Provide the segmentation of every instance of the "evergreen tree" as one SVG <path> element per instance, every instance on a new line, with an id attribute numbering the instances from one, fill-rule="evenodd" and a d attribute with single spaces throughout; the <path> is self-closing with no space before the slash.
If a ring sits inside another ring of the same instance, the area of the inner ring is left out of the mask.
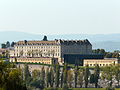
<path id="1" fill-rule="evenodd" d="M 95 76 L 96 75 L 92 74 L 90 76 L 90 82 L 91 84 L 95 83 Z"/>
<path id="2" fill-rule="evenodd" d="M 113 83 L 112 79 L 113 79 L 115 75 L 114 74 L 114 68 L 111 64 L 111 66 L 107 66 L 102 68 L 102 72 L 103 71 L 101 76 L 103 80 L 105 79 L 109 81 L 108 86 L 111 86 L 111 88 Z"/>
<path id="3" fill-rule="evenodd" d="M 30 82 L 30 90 L 31 88 L 31 87 L 40 88 L 42 88 L 41 84 L 39 83 L 41 83 L 40 76 L 40 71 L 38 70 L 33 70 L 32 73 L 32 80 Z"/>
<path id="4" fill-rule="evenodd" d="M 15 43 L 16 42 L 12 42 L 11 45 L 11 47 L 14 47 Z"/>
<path id="5" fill-rule="evenodd" d="M 41 82 L 40 84 L 42 85 L 40 85 L 43 89 L 45 85 L 45 71 L 44 67 L 42 67 L 41 72 L 40 78 Z"/>
<path id="6" fill-rule="evenodd" d="M 6 48 L 6 44 L 1 44 L 1 48 Z"/>
<path id="7" fill-rule="evenodd" d="M 63 78 L 63 84 L 64 86 L 67 85 L 67 64 L 64 65 Z"/>
<path id="8" fill-rule="evenodd" d="M 84 73 L 84 78 L 85 84 L 85 88 L 87 88 L 89 80 L 88 81 L 89 75 L 89 69 L 88 64 L 85 68 Z"/>
<path id="9" fill-rule="evenodd" d="M 27 64 L 25 64 L 24 67 L 24 79 L 26 83 L 26 86 L 28 86 L 30 82 L 31 76 L 30 71 L 29 73 L 29 68 Z"/>
<path id="10" fill-rule="evenodd" d="M 53 87 L 54 83 L 54 75 L 53 68 L 51 66 L 49 75 L 50 79 L 49 81 L 50 87 Z"/>
<path id="11" fill-rule="evenodd" d="M 83 80 L 84 74 L 83 69 L 80 69 L 78 73 L 78 83 L 80 87 L 81 89 L 83 84 Z"/>
<path id="12" fill-rule="evenodd" d="M 47 68 L 46 73 L 46 87 L 49 87 L 50 75 L 49 68 Z"/>
<path id="13" fill-rule="evenodd" d="M 6 64 L 6 62 L 3 62 L 1 59 L 0 66 L 0 90 L 27 90 L 25 85 L 22 83 L 24 83 L 22 75 L 22 70 L 18 68 L 18 69 L 13 67 L 13 64 L 9 63 Z"/>
<path id="14" fill-rule="evenodd" d="M 63 85 L 63 67 L 61 70 L 60 82 L 60 86 L 62 89 Z"/>
<path id="15" fill-rule="evenodd" d="M 10 42 L 8 40 L 6 43 L 6 48 L 9 48 L 10 46 Z"/>
<path id="16" fill-rule="evenodd" d="M 75 89 L 77 87 L 77 83 L 78 71 L 78 66 L 76 66 L 74 72 L 74 81 L 75 87 L 74 85 Z"/>
<path id="17" fill-rule="evenodd" d="M 95 84 L 96 89 L 98 86 L 98 82 L 100 71 L 100 70 L 98 63 L 95 67 L 94 74 L 94 76 L 95 80 L 94 78 Z"/>
<path id="18" fill-rule="evenodd" d="M 67 73 L 68 77 L 67 75 L 67 79 L 69 87 L 70 89 L 72 87 L 73 79 L 73 71 L 72 70 L 68 70 Z"/>
<path id="19" fill-rule="evenodd" d="M 118 88 L 119 86 L 120 74 L 120 65 L 118 64 L 119 65 L 115 65 L 114 68 L 115 79 L 116 79 L 118 83 Z"/>
<path id="20" fill-rule="evenodd" d="M 59 87 L 59 83 L 60 75 L 60 69 L 59 65 L 56 65 L 56 69 L 55 78 L 55 87 Z"/>
<path id="21" fill-rule="evenodd" d="M 47 38 L 47 36 L 44 36 L 43 41 L 48 41 Z"/>

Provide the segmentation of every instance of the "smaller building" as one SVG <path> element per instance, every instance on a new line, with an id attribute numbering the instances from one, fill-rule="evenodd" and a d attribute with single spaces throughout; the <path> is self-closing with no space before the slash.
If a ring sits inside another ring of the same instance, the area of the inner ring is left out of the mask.
<path id="1" fill-rule="evenodd" d="M 48 64 L 58 63 L 58 62 L 57 58 L 43 57 L 42 58 L 38 57 L 31 58 L 27 57 L 23 57 L 13 58 L 11 56 L 10 61 L 10 62 L 14 62 L 17 61 L 15 62 L 26 63 L 35 63 Z"/>
<path id="2" fill-rule="evenodd" d="M 116 58 L 107 58 L 103 59 L 84 59 L 84 66 L 88 65 L 91 66 L 95 66 L 97 64 L 100 66 L 108 66 L 112 64 L 116 64 L 120 63 L 120 60 Z"/>

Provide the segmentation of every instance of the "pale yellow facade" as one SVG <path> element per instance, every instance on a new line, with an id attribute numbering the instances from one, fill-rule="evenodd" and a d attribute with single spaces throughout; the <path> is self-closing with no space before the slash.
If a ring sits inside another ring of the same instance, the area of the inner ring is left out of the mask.
<path id="1" fill-rule="evenodd" d="M 116 64 L 120 63 L 120 61 L 116 58 L 110 58 L 112 59 L 108 58 L 104 58 L 106 59 L 85 59 L 84 62 L 84 66 L 88 65 L 89 66 L 95 66 L 97 64 L 100 66 L 108 66 L 112 64 Z"/>
<path id="2" fill-rule="evenodd" d="M 52 64 L 53 62 L 57 63 L 57 59 L 55 58 L 27 58 L 23 57 L 25 58 L 20 57 L 18 58 L 14 58 L 10 58 L 10 62 L 15 62 L 15 59 L 16 59 L 16 62 L 31 63 L 35 63 L 48 64 Z"/>

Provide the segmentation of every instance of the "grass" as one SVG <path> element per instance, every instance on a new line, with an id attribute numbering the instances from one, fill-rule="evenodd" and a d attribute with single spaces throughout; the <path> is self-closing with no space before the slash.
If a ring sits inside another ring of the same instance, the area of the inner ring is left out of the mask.
<path id="1" fill-rule="evenodd" d="M 71 90 L 106 90 L 106 88 L 70 88 L 72 89 L 68 89 Z M 47 88 L 43 90 L 63 90 L 60 88 L 54 89 L 52 88 Z M 120 90 L 120 88 L 116 88 L 115 90 Z"/>

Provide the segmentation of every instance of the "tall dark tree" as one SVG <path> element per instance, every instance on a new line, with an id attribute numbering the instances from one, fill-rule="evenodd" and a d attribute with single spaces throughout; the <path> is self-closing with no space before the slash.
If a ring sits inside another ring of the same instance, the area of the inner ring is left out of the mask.
<path id="1" fill-rule="evenodd" d="M 47 38 L 47 36 L 44 36 L 43 41 L 48 41 Z"/>
<path id="2" fill-rule="evenodd" d="M 14 47 L 15 43 L 16 42 L 12 42 L 11 45 L 11 47 Z"/>
<path id="3" fill-rule="evenodd" d="M 10 42 L 8 40 L 6 43 L 6 48 L 9 48 L 10 46 Z"/>
<path id="4" fill-rule="evenodd" d="M 77 85 L 78 73 L 78 66 L 75 66 L 74 75 L 74 82 L 75 86 L 74 86 L 76 89 Z"/>
<path id="5" fill-rule="evenodd" d="M 119 87 L 120 75 L 120 65 L 115 65 L 114 68 L 115 79 L 116 79 L 118 83 L 118 87 Z"/>
<path id="6" fill-rule="evenodd" d="M 113 81 L 113 79 L 115 76 L 114 72 L 115 74 L 113 65 L 109 65 L 111 66 L 106 66 L 102 68 L 102 75 L 101 76 L 103 80 L 105 79 L 109 81 L 108 86 L 112 87 Z"/>
<path id="7" fill-rule="evenodd" d="M 24 79 L 26 83 L 26 86 L 30 85 L 29 84 L 30 78 L 31 80 L 31 75 L 29 71 L 29 68 L 27 64 L 25 64 L 24 67 Z"/>
<path id="8" fill-rule="evenodd" d="M 92 74 L 90 76 L 90 82 L 91 84 L 95 83 L 95 76 L 96 75 Z"/>
<path id="9" fill-rule="evenodd" d="M 49 77 L 50 75 L 50 80 L 49 81 L 50 87 L 53 87 L 54 83 L 54 72 L 52 66 L 50 69 Z"/>
<path id="10" fill-rule="evenodd" d="M 73 83 L 73 78 L 74 80 L 73 75 L 73 71 L 72 70 L 68 70 L 67 73 L 67 79 L 68 87 L 71 88 Z"/>
<path id="11" fill-rule="evenodd" d="M 47 68 L 46 73 L 46 87 L 48 88 L 49 87 L 50 75 L 49 68 Z"/>
<path id="12" fill-rule="evenodd" d="M 55 78 L 55 87 L 59 87 L 59 83 L 60 75 L 60 69 L 59 65 L 56 65 L 56 69 Z"/>
<path id="13" fill-rule="evenodd" d="M 100 73 L 100 69 L 98 63 L 95 67 L 94 72 L 94 76 L 95 80 L 94 78 L 95 84 L 96 89 L 98 86 L 98 81 Z"/>
<path id="14" fill-rule="evenodd" d="M 87 88 L 89 80 L 88 81 L 89 75 L 89 69 L 88 65 L 87 65 L 84 70 L 84 78 L 85 84 L 85 88 Z"/>
<path id="15" fill-rule="evenodd" d="M 42 87 L 40 83 L 41 83 L 40 76 L 40 71 L 39 70 L 36 70 L 32 71 L 32 80 L 30 82 L 30 86 L 32 87 L 41 88 L 42 90 Z"/>
<path id="16" fill-rule="evenodd" d="M 83 83 L 84 79 L 83 81 L 84 75 L 84 70 L 83 69 L 79 69 L 78 74 L 78 83 L 80 87 L 81 89 L 82 87 Z"/>
<path id="17" fill-rule="evenodd" d="M 63 78 L 63 84 L 64 86 L 67 85 L 67 64 L 64 65 Z"/>
<path id="18" fill-rule="evenodd" d="M 45 71 L 44 67 L 42 67 L 40 76 L 41 84 L 40 82 L 41 85 L 39 86 L 42 86 L 43 89 L 45 86 L 45 79 L 44 81 L 45 77 Z"/>
<path id="19" fill-rule="evenodd" d="M 63 85 L 63 67 L 61 71 L 60 82 L 60 86 L 62 89 Z"/>
<path id="20" fill-rule="evenodd" d="M 4 44 L 1 44 L 1 48 L 6 48 L 6 44 L 2 43 Z"/>
<path id="21" fill-rule="evenodd" d="M 27 90 L 24 84 L 23 85 L 24 82 L 22 76 L 22 70 L 18 68 L 14 68 L 13 65 L 14 64 L 8 63 L 6 65 L 6 62 L 0 61 L 0 90 Z"/>

